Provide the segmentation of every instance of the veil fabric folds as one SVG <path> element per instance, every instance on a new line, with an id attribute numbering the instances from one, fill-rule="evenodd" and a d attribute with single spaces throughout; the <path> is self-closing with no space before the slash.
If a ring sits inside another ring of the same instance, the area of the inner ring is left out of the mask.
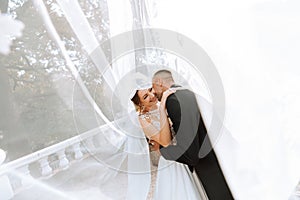
<path id="1" fill-rule="evenodd" d="M 299 14 L 290 14 L 282 12 L 280 4 L 280 12 L 269 13 L 268 9 L 276 7 L 271 1 L 264 5 L 257 2 L 243 4 L 236 1 L 223 3 L 224 7 L 218 10 L 219 16 L 224 15 L 221 21 L 215 13 L 216 8 L 214 4 L 209 2 L 185 3 L 178 1 L 121 1 L 108 1 L 110 33 L 112 37 L 134 28 L 155 27 L 181 32 L 192 38 L 207 50 L 217 65 L 226 90 L 227 99 L 232 117 L 229 121 L 232 125 L 223 126 L 220 134 L 215 132 L 208 132 L 226 179 L 236 199 L 287 199 L 299 180 L 300 176 L 299 148 L 300 140 L 296 141 L 298 129 L 295 118 L 300 116 L 296 112 L 299 107 L 296 99 L 300 99 L 299 90 L 295 86 L 298 81 L 298 71 L 292 68 L 298 59 L 291 57 L 294 51 L 291 47 L 284 54 L 268 44 L 278 43 L 278 38 L 283 39 L 289 38 L 291 31 L 285 33 L 281 30 L 289 30 L 294 27 L 283 29 L 287 21 L 293 21 Z M 146 199 L 150 184 L 150 162 L 148 145 L 138 122 L 136 113 L 128 109 L 129 96 L 121 80 L 129 77 L 130 71 L 138 71 L 138 64 L 142 63 L 133 53 L 124 55 L 112 63 L 112 68 L 100 68 L 106 66 L 107 61 L 98 41 L 77 1 L 70 1 L 56 0 L 59 6 L 82 46 L 106 81 L 112 91 L 120 98 L 116 98 L 116 105 L 121 105 L 125 114 L 114 124 L 123 134 L 112 130 L 98 135 L 99 144 L 95 157 L 114 170 L 105 174 L 106 179 L 98 179 L 103 183 L 120 172 L 125 172 L 128 179 L 127 199 Z M 166 67 L 173 68 L 182 78 L 203 95 L 207 89 L 197 82 L 197 74 L 189 70 L 189 65 L 183 63 L 177 55 L 170 58 L 170 52 L 164 52 L 163 59 Z M 204 98 L 199 97 L 198 102 L 206 126 L 210 128 L 212 116 L 214 112 L 213 105 Z M 281 66 L 283 58 L 293 64 L 287 70 Z M 112 55 L 118 55 L 118 44 L 111 43 Z M 292 10 L 294 1 L 286 1 L 285 8 Z M 277 24 L 281 31 L 274 32 L 273 27 L 265 24 Z M 257 39 L 254 35 L 259 35 L 262 41 L 259 47 L 255 46 Z M 269 67 L 261 56 L 278 62 L 270 62 Z M 254 19 L 259 29 L 249 26 Z M 199 19 L 196 29 L 194 23 L 189 23 L 195 18 Z M 73 70 L 75 79 L 79 78 L 77 70 Z M 178 37 L 178 43 L 185 44 L 182 38 Z M 245 135 L 251 135 L 250 140 L 245 141 Z M 134 41 L 127 41 L 129 45 L 134 47 Z M 98 114 L 103 117 L 101 109 L 97 108 Z M 33 1 L 38 5 L 44 1 Z M 257 51 L 266 53 L 258 56 Z M 294 45 L 295 41 L 291 38 L 290 43 Z M 65 57 L 70 57 L 65 49 Z M 135 86 L 136 82 L 130 81 L 131 85 Z M 265 95 L 266 91 L 271 92 L 269 96 Z M 296 139 L 286 140 L 289 136 Z M 64 44 L 59 38 L 58 44 Z M 292 33 L 300 33 L 298 29 Z M 66 63 L 72 63 L 70 58 Z M 219 118 L 219 124 L 224 122 Z M 152 56 L 154 61 L 158 57 Z M 91 105 L 96 105 L 93 100 Z M 88 90 L 84 94 L 89 95 Z M 285 99 L 286 104 L 281 103 Z M 255 125 L 256 129 L 251 129 Z"/>
<path id="2" fill-rule="evenodd" d="M 237 141 L 226 127 L 223 126 L 220 132 L 210 131 L 212 116 L 216 114 L 211 103 L 199 95 L 196 95 L 199 108 L 205 124 L 207 128 L 209 137 L 214 149 L 226 180 L 232 192 L 235 199 L 288 199 L 292 192 L 291 188 L 295 187 L 293 180 L 297 180 L 288 168 L 288 163 L 281 162 L 287 159 L 286 158 L 284 141 L 273 144 L 264 143 L 258 139 L 257 143 L 253 143 Z M 270 153 L 269 158 L 264 157 L 261 152 L 268 150 Z M 220 120 L 216 123 L 224 123 L 218 118 L 213 120 Z M 274 152 L 276 156 L 270 155 Z"/>
<path id="3" fill-rule="evenodd" d="M 135 200 L 146 199 L 147 197 L 150 185 L 151 179 L 149 147 L 144 135 L 143 131 L 139 125 L 137 112 L 133 111 L 129 113 L 129 119 L 134 123 L 125 123 L 125 132 L 130 134 L 127 135 L 126 149 L 128 156 L 128 167 L 127 171 L 128 175 L 128 183 L 127 200 Z"/>
<path id="4" fill-rule="evenodd" d="M 116 180 L 116 184 L 112 186 L 116 190 L 123 190 L 122 198 L 123 197 L 129 200 L 135 200 L 146 199 L 149 191 L 151 180 L 151 173 L 149 149 L 146 139 L 138 121 L 138 116 L 136 112 L 132 111 L 118 120 L 115 121 L 112 125 L 120 131 L 116 132 L 111 127 L 107 127 L 110 131 L 105 131 L 97 136 L 96 142 L 98 145 L 94 151 L 93 157 L 106 167 L 105 174 L 99 179 L 99 183 L 104 184 L 108 184 Z"/>

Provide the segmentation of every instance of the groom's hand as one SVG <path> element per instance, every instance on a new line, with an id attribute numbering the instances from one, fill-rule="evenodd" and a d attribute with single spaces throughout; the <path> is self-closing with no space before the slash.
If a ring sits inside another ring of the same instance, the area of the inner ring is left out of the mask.
<path id="1" fill-rule="evenodd" d="M 160 144 L 153 140 L 149 140 L 150 151 L 155 151 L 159 150 Z"/>

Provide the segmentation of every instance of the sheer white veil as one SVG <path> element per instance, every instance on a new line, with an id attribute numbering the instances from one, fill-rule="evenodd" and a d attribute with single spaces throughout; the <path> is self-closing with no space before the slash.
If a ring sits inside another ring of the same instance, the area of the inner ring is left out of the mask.
<path id="1" fill-rule="evenodd" d="M 149 151 L 149 147 L 143 131 L 138 120 L 138 114 L 133 103 L 131 99 L 137 90 L 151 87 L 151 82 L 149 82 L 148 78 L 140 73 L 132 72 L 134 73 L 129 73 L 120 80 L 117 86 L 115 91 L 115 95 L 118 96 L 118 102 L 122 107 L 123 114 L 121 114 L 122 117 L 117 122 L 117 126 L 124 132 L 126 136 L 126 140 L 125 149 L 127 157 L 127 172 L 128 182 L 127 199 L 134 200 L 146 199 L 149 191 L 151 179 L 151 172 Z"/>
<path id="2" fill-rule="evenodd" d="M 127 136 L 127 143 L 126 150 L 128 154 L 128 172 L 127 170 L 128 176 L 128 184 L 127 199 L 134 200 L 146 199 L 149 190 L 151 179 L 150 164 L 150 160 L 148 144 L 146 140 L 143 132 L 139 125 L 137 114 L 135 111 L 129 112 L 129 121 L 125 127 L 127 133 L 129 133 Z"/>
<path id="3" fill-rule="evenodd" d="M 235 199 L 274 199 L 274 188 L 278 189 L 276 193 L 278 200 L 288 196 L 293 192 L 289 189 L 294 186 L 292 180 L 296 178 L 291 175 L 293 174 L 288 169 L 288 163 L 281 163 L 286 159 L 285 146 L 284 142 L 279 142 L 275 144 L 269 144 L 258 139 L 257 143 L 250 142 L 242 142 L 237 140 L 224 125 L 224 124 L 211 102 L 204 98 L 200 95 L 196 94 L 198 105 L 205 124 L 207 128 L 209 137 L 214 149 L 226 180 L 233 194 Z M 260 151 L 265 150 L 276 153 L 276 157 L 270 155 L 270 158 L 265 158 Z M 222 128 L 217 131 L 211 127 L 212 123 L 212 119 L 217 121 L 216 123 L 221 124 Z M 213 114 L 217 116 L 213 118 Z"/>
<path id="4" fill-rule="evenodd" d="M 245 139 L 241 132 L 234 132 L 227 127 L 226 121 L 226 117 L 222 116 L 218 108 L 211 99 L 211 95 L 204 91 L 208 91 L 202 78 L 192 71 L 189 73 L 179 73 L 177 69 L 172 70 L 176 83 L 181 85 L 185 88 L 192 90 L 196 95 L 199 108 L 208 132 L 209 139 L 212 144 L 226 180 L 233 194 L 235 199 L 286 199 L 292 194 L 293 190 L 297 183 L 298 178 L 296 173 L 292 170 L 294 166 L 292 164 L 296 164 L 296 159 L 290 155 L 290 150 L 282 136 L 274 133 L 273 137 L 268 138 L 264 133 L 259 137 L 255 137 L 255 140 Z M 186 65 L 182 65 L 186 72 Z M 239 131 L 245 131 L 243 128 Z M 245 130 L 250 134 L 252 132 Z"/>

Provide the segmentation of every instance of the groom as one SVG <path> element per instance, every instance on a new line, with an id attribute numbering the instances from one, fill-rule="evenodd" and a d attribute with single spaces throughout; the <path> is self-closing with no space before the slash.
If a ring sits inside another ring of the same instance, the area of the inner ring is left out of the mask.
<path id="1" fill-rule="evenodd" d="M 231 192 L 226 182 L 214 151 L 210 143 L 211 151 L 204 157 L 200 159 L 198 155 L 202 144 L 207 134 L 207 131 L 202 118 L 194 93 L 186 89 L 180 89 L 168 97 L 166 104 L 166 108 L 169 116 L 173 124 L 173 126 L 177 143 L 178 144 L 160 148 L 161 155 L 168 160 L 174 160 L 181 163 L 187 164 L 191 170 L 195 170 L 197 175 L 201 181 L 208 197 L 211 200 L 228 200 L 233 199 Z M 181 87 L 175 84 L 171 72 L 167 70 L 161 70 L 154 73 L 152 81 L 153 87 L 153 91 L 160 101 L 163 92 L 171 88 Z"/>

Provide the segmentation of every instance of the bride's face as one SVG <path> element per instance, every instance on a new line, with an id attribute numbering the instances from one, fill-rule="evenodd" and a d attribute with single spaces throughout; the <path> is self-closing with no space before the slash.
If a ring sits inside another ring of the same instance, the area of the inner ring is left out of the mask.
<path id="1" fill-rule="evenodd" d="M 143 106 L 148 107 L 148 108 L 154 105 L 158 102 L 158 100 L 154 94 L 153 95 L 152 88 L 148 88 L 150 89 L 139 90 L 138 93 L 137 93 L 140 100 L 140 104 Z"/>

